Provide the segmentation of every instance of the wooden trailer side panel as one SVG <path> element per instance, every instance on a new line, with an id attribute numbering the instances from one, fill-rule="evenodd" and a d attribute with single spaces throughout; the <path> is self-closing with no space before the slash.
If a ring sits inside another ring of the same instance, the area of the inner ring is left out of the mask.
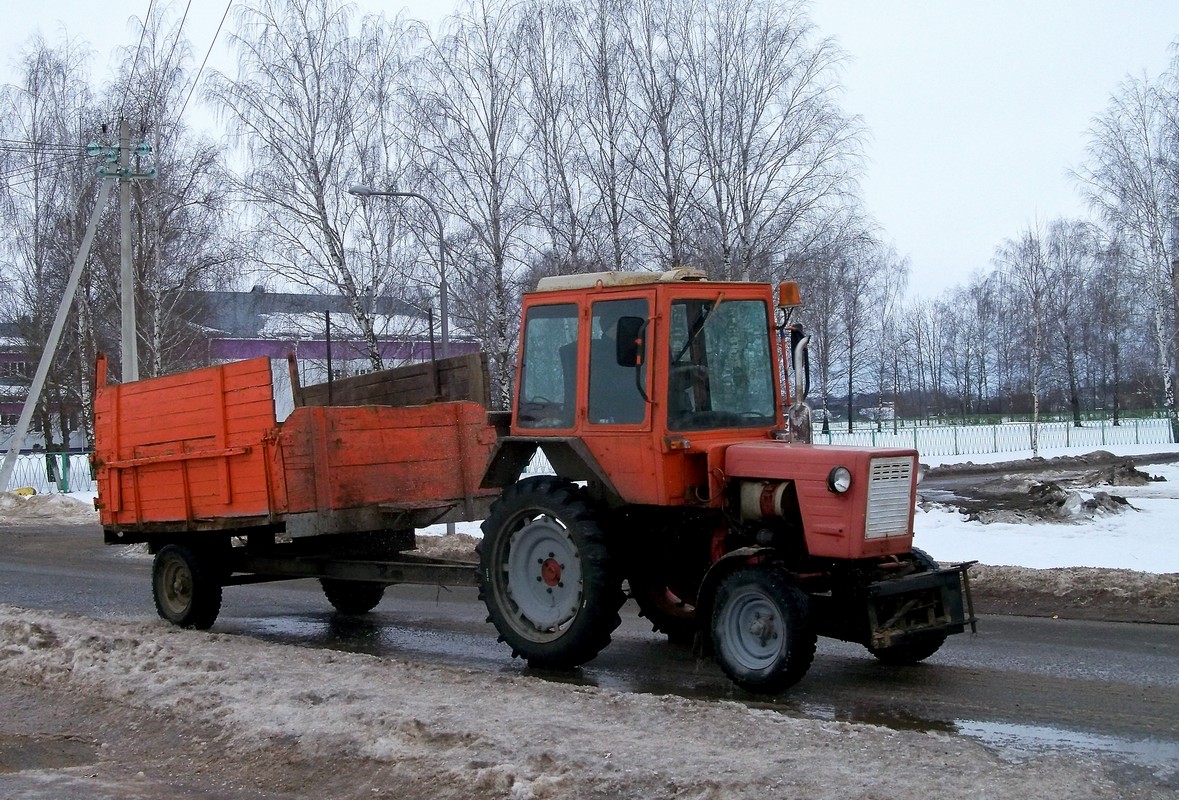
<path id="1" fill-rule="evenodd" d="M 470 402 L 450 402 L 400 408 L 377 406 L 297 408 L 284 422 L 274 452 L 276 476 L 280 468 L 285 489 L 283 511 L 290 514 L 374 506 L 398 509 L 455 505 L 490 492 L 478 488 L 497 435 L 483 406 Z"/>
<path id="2" fill-rule="evenodd" d="M 326 383 L 301 386 L 294 363 L 290 365 L 295 406 L 344 406 L 377 405 L 401 407 L 456 401 L 471 401 L 490 408 L 490 385 L 486 353 L 472 353 L 429 362 L 416 363 L 336 380 L 330 385 Z"/>
<path id="3" fill-rule="evenodd" d="M 133 529 L 152 523 L 182 523 L 179 528 L 219 519 L 270 516 L 270 503 L 265 443 L 276 427 L 269 360 L 264 357 L 119 385 L 105 385 L 105 364 L 100 364 L 95 404 L 95 455 L 100 503 L 100 520 L 104 526 Z"/>

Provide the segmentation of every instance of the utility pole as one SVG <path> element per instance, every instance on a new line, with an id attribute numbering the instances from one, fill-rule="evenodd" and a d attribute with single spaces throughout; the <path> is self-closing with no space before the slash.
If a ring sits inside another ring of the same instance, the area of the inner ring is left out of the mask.
<path id="1" fill-rule="evenodd" d="M 49 369 L 61 337 L 72 302 L 96 232 L 101 214 L 111 190 L 112 179 L 108 177 L 104 179 L 68 280 L 46 343 L 6 454 L 0 469 L 0 490 L 6 491 L 38 400 L 47 378 Z"/>
<path id="2" fill-rule="evenodd" d="M 132 172 L 130 165 L 129 124 L 124 120 L 120 125 L 120 142 L 118 147 L 104 146 L 92 141 L 86 148 L 89 156 L 101 158 L 104 163 L 96 167 L 95 174 L 103 179 L 98 197 L 70 274 L 53 323 L 9 446 L 0 464 L 0 491 L 7 490 L 22 445 L 44 385 L 97 230 L 99 218 L 117 179 L 121 186 L 124 278 L 123 283 L 123 331 L 124 381 L 137 379 L 137 365 L 135 350 L 135 322 L 133 283 L 127 277 L 130 273 L 130 230 L 129 185 L 131 180 L 154 180 L 158 174 L 154 167 Z M 150 155 L 152 149 L 144 142 L 136 146 L 136 159 Z M 128 351 L 128 330 L 130 334 L 130 362 L 125 358 Z M 128 377 L 127 366 L 129 362 L 135 371 Z"/>
<path id="3" fill-rule="evenodd" d="M 138 380 L 138 366 L 134 276 L 131 253 L 130 185 L 130 124 L 125 118 L 119 122 L 119 178 L 121 277 L 121 329 L 122 383 Z"/>

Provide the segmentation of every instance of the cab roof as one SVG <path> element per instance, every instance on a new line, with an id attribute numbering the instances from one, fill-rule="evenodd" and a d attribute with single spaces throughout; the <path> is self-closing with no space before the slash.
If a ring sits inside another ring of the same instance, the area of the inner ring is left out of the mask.
<path id="1" fill-rule="evenodd" d="M 707 274 L 698 269 L 684 267 L 660 272 L 644 272 L 610 271 L 546 277 L 539 280 L 535 292 L 546 292 L 576 289 L 585 289 L 635 286 L 655 283 L 701 281 L 707 280 Z"/>

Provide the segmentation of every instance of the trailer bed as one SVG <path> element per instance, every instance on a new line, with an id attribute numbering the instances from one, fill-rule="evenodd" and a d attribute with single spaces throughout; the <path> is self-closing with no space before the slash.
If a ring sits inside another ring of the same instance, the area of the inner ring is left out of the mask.
<path id="1" fill-rule="evenodd" d="M 421 366 L 378 373 L 339 387 L 338 397 L 358 405 L 310 405 L 330 402 L 331 393 L 317 387 L 295 388 L 299 405 L 283 423 L 276 422 L 269 359 L 262 357 L 120 385 L 107 385 L 105 359 L 99 362 L 95 407 L 95 463 L 100 520 L 110 542 L 151 541 L 155 535 L 277 531 L 296 536 L 414 529 L 439 521 L 480 518 L 496 492 L 479 486 L 498 433 L 484 405 L 465 399 L 399 407 L 387 405 L 395 396 L 411 400 L 443 396 L 441 374 L 449 387 L 486 393 L 486 382 L 464 376 L 487 369 L 479 357 L 461 356 L 431 367 L 434 373 L 422 392 Z"/>

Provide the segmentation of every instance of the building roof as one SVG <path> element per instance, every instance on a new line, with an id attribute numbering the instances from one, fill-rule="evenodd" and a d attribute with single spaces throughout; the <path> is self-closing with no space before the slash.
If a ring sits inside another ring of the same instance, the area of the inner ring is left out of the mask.
<path id="1" fill-rule="evenodd" d="M 332 295 L 270 292 L 257 285 L 248 292 L 214 291 L 191 291 L 186 296 L 199 311 L 200 318 L 195 320 L 211 334 L 254 338 L 281 335 L 277 328 L 284 324 L 290 324 L 283 333 L 298 331 L 303 324 L 310 325 L 313 317 L 318 317 L 314 331 L 322 335 L 324 312 L 330 312 L 344 328 L 346 319 L 351 319 L 351 309 L 345 296 Z M 375 297 L 370 300 L 373 314 L 387 318 L 416 319 L 423 328 L 427 314 L 397 298 Z M 391 335 L 400 335 L 402 331 L 390 330 Z"/>

